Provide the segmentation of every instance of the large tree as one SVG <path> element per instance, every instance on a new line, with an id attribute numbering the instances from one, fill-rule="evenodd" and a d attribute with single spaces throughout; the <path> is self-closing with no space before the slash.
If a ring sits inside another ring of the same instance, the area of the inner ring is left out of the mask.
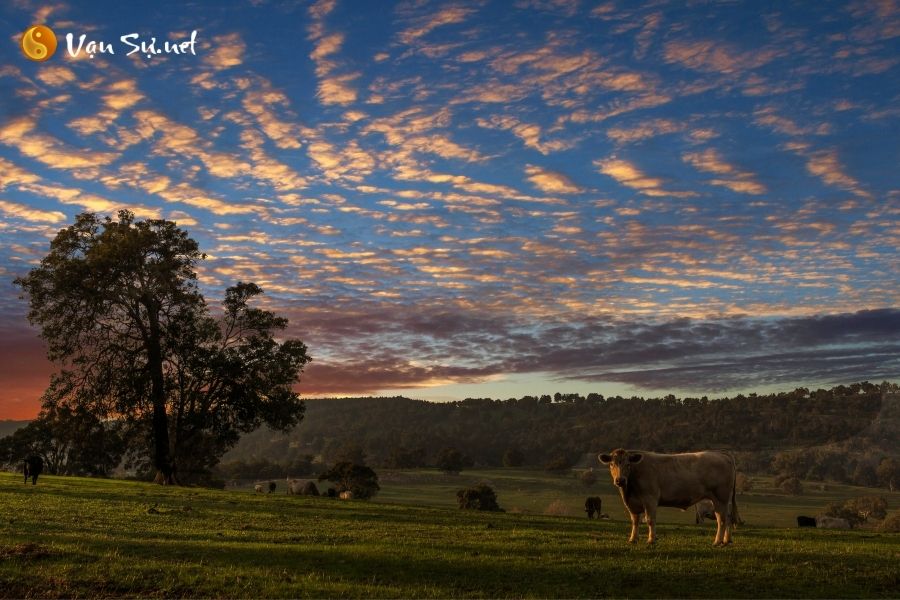
<path id="1" fill-rule="evenodd" d="M 196 266 L 204 257 L 195 241 L 173 222 L 162 220 L 136 221 L 132 213 L 120 210 L 117 221 L 87 213 L 78 215 L 74 224 L 60 231 L 51 243 L 49 254 L 27 275 L 16 280 L 30 301 L 29 321 L 40 328 L 48 349 L 48 357 L 59 366 L 43 399 L 45 406 L 71 405 L 85 407 L 98 417 L 124 419 L 150 446 L 149 460 L 160 483 L 178 483 L 178 472 L 203 471 L 236 442 L 240 434 L 266 423 L 278 430 L 287 430 L 302 419 L 304 404 L 291 389 L 309 358 L 304 344 L 298 340 L 278 341 L 275 336 L 286 328 L 287 320 L 248 304 L 262 290 L 253 283 L 240 283 L 227 290 L 222 316 L 212 317 L 197 284 Z"/>

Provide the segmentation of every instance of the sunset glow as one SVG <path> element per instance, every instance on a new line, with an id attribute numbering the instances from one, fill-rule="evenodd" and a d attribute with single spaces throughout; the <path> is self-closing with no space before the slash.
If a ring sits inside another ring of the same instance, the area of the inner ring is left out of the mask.
<path id="1" fill-rule="evenodd" d="M 107 215 L 126 207 L 142 218 L 174 219 L 208 255 L 199 273 L 206 298 L 216 305 L 227 286 L 241 280 L 260 284 L 268 307 L 285 315 L 314 358 L 297 389 L 304 395 L 402 395 L 434 399 L 572 392 L 700 395 L 900 378 L 900 143 L 900 7 L 891 0 L 803 3 L 741 1 L 709 3 L 551 0 L 450 2 L 262 1 L 243 3 L 4 3 L 0 13 L 5 39 L 0 68 L 0 418 L 32 418 L 52 370 L 13 281 L 43 257 L 54 234 L 85 210 Z M 53 57 L 33 62 L 19 50 L 22 33 L 38 23 L 51 27 L 60 43 Z M 69 54 L 65 34 L 110 43 L 115 53 Z M 166 51 L 133 52 L 119 38 L 132 33 Z"/>

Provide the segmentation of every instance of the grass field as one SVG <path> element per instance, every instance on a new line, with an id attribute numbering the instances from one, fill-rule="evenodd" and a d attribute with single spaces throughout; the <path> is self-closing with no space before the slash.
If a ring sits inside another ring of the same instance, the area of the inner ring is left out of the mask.
<path id="1" fill-rule="evenodd" d="M 763 526 L 766 514 L 778 525 L 794 514 L 814 514 L 827 494 L 854 492 L 840 488 L 795 500 L 760 491 L 759 496 L 742 496 L 745 517 L 751 525 L 739 530 L 733 547 L 713 549 L 711 528 L 684 524 L 687 514 L 675 510 L 661 515 L 660 540 L 654 547 L 626 544 L 627 528 L 619 501 L 606 488 L 596 487 L 613 522 L 588 521 L 579 511 L 586 491 L 576 479 L 519 471 L 500 470 L 449 476 L 420 472 L 386 475 L 377 503 L 287 496 L 282 487 L 273 495 L 158 486 L 118 480 L 42 477 L 37 487 L 25 486 L 16 474 L 0 474 L 0 596 L 13 597 L 559 597 L 900 597 L 900 535 L 865 531 L 842 532 Z M 557 499 L 579 517 L 516 513 L 493 514 L 464 512 L 452 508 L 452 491 L 478 479 L 492 482 L 505 509 L 540 512 Z"/>

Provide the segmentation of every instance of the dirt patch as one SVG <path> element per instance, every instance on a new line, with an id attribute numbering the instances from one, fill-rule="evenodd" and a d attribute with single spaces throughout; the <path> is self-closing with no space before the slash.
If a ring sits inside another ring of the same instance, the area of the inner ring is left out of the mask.
<path id="1" fill-rule="evenodd" d="M 51 555 L 49 548 L 33 543 L 22 543 L 11 546 L 0 547 L 0 559 L 22 558 L 29 559 L 38 559 Z"/>

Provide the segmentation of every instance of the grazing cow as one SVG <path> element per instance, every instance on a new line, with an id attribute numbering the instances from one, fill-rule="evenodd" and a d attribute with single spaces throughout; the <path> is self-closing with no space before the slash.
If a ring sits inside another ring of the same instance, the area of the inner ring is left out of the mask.
<path id="1" fill-rule="evenodd" d="M 31 455 L 26 458 L 23 463 L 24 479 L 24 483 L 27 484 L 29 477 L 32 479 L 32 484 L 35 486 L 39 475 L 42 473 L 44 464 L 42 457 L 35 455 Z"/>
<path id="2" fill-rule="evenodd" d="M 844 529 L 851 529 L 851 524 L 847 519 L 823 516 L 816 517 L 816 527 L 819 528 Z"/>
<path id="3" fill-rule="evenodd" d="M 339 497 L 342 500 L 349 500 L 353 499 L 353 495 L 352 491 L 348 490 L 340 492 Z"/>
<path id="4" fill-rule="evenodd" d="M 711 500 L 703 500 L 695 505 L 695 524 L 702 524 L 705 519 L 716 521 L 714 506 Z"/>
<path id="5" fill-rule="evenodd" d="M 806 527 L 816 527 L 817 525 L 815 517 L 803 516 L 797 516 L 797 526 L 801 528 Z"/>
<path id="6" fill-rule="evenodd" d="M 277 486 L 275 482 L 274 481 L 270 481 L 269 483 L 268 481 L 268 493 L 271 493 L 275 491 Z"/>
<path id="7" fill-rule="evenodd" d="M 601 513 L 602 501 L 601 497 L 587 497 L 585 501 L 585 510 L 589 519 L 593 519 L 595 513 L 599 515 Z"/>
<path id="8" fill-rule="evenodd" d="M 254 488 L 256 493 L 263 493 L 264 491 L 263 485 L 261 484 L 256 484 Z"/>
<path id="9" fill-rule="evenodd" d="M 630 515 L 632 526 L 629 542 L 637 541 L 640 516 L 646 513 L 649 532 L 648 543 L 654 543 L 656 539 L 656 513 L 659 506 L 676 507 L 685 510 L 702 500 L 709 499 L 713 502 L 717 523 L 717 530 L 714 542 L 716 546 L 730 544 L 732 535 L 732 521 L 738 521 L 735 493 L 736 470 L 733 458 L 724 452 L 712 451 L 678 454 L 664 454 L 616 449 L 610 454 L 601 454 L 598 458 L 601 463 L 609 466 L 614 484 L 618 487 L 624 503 Z"/>

